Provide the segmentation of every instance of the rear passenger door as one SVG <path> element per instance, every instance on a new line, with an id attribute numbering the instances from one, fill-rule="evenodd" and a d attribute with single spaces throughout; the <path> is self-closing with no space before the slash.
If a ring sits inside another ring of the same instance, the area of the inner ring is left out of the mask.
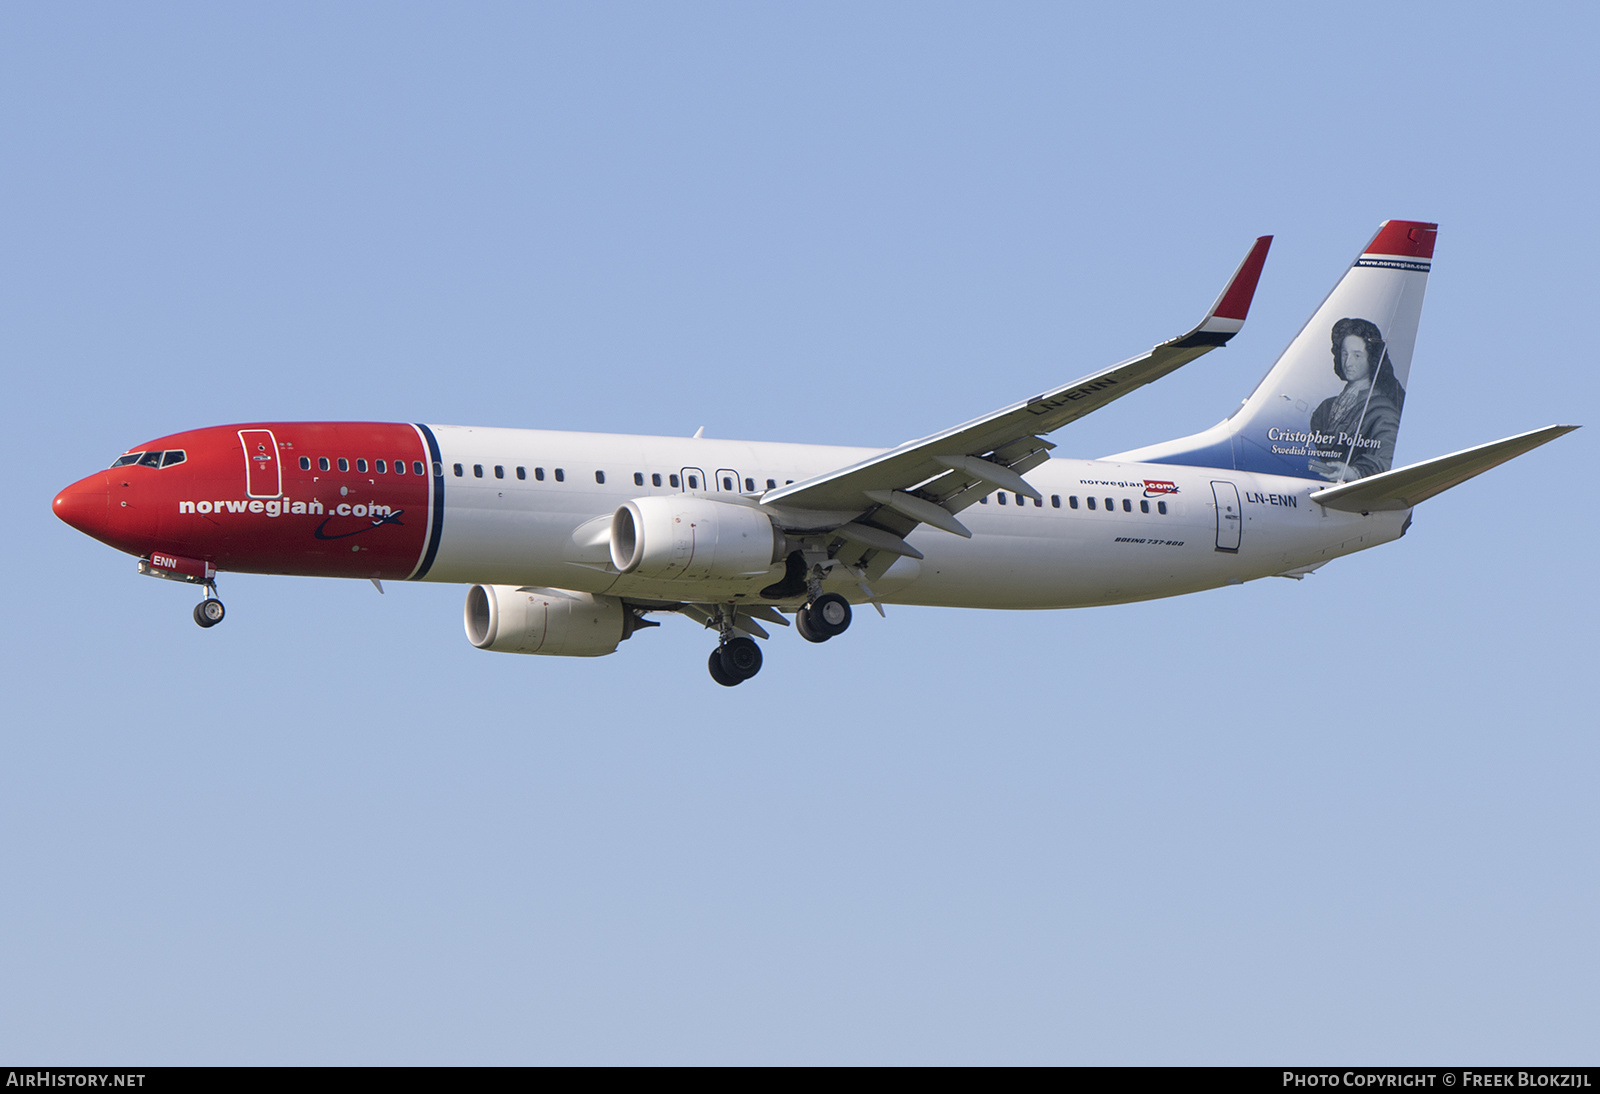
<path id="1" fill-rule="evenodd" d="M 1213 481 L 1212 485 L 1216 506 L 1216 519 L 1217 525 L 1216 550 L 1235 552 L 1240 548 L 1242 529 L 1242 508 L 1236 486 L 1231 482 Z"/>

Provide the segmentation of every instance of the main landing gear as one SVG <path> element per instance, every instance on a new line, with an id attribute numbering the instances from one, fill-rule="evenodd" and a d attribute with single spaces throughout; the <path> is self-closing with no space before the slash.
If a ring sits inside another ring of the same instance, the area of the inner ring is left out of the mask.
<path id="1" fill-rule="evenodd" d="M 711 652 L 708 662 L 708 669 L 712 677 L 720 686 L 733 687 L 755 676 L 762 668 L 763 654 L 754 639 L 736 632 L 736 611 L 722 604 L 713 618 L 719 632 L 719 645 Z"/>
<path id="2" fill-rule="evenodd" d="M 763 658 L 760 648 L 753 639 L 741 635 L 730 639 L 713 650 L 708 661 L 708 669 L 713 679 L 722 686 L 731 687 L 755 676 L 761 668 Z"/>
<path id="3" fill-rule="evenodd" d="M 824 642 L 847 631 L 852 619 L 852 612 L 848 600 L 836 593 L 826 593 L 815 597 L 797 612 L 795 619 L 796 628 L 805 640 L 815 643 Z"/>
<path id="4" fill-rule="evenodd" d="M 755 676 L 761 669 L 763 656 L 756 640 L 736 632 L 734 611 L 723 605 L 714 617 L 720 636 L 719 645 L 711 652 L 708 662 L 709 673 L 720 686 L 733 687 Z M 806 641 L 815 643 L 822 642 L 843 633 L 851 625 L 852 611 L 848 600 L 836 593 L 817 594 L 795 614 L 795 627 Z"/>

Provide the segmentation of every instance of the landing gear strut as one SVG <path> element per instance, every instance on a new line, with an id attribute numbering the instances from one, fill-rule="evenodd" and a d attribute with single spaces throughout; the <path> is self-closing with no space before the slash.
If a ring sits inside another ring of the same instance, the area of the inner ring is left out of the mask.
<path id="1" fill-rule="evenodd" d="M 734 634 L 734 613 L 723 607 L 716 617 L 720 638 L 718 647 L 712 651 L 708 663 L 709 674 L 720 686 L 731 687 L 755 676 L 761 669 L 763 658 L 760 648 L 752 638 Z"/>

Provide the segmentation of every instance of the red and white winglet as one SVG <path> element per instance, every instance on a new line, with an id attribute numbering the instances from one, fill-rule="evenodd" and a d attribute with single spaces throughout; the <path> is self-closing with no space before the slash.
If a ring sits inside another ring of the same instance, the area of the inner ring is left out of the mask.
<path id="1" fill-rule="evenodd" d="M 1205 346 L 1221 346 L 1242 329 L 1272 241 L 1273 236 L 1262 236 L 1257 239 L 1202 322 L 1191 332 L 1169 344 L 1178 347 Z"/>

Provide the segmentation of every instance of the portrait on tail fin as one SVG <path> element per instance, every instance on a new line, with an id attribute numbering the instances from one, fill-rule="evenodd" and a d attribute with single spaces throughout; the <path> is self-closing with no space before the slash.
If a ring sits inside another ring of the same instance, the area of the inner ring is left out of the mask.
<path id="1" fill-rule="evenodd" d="M 1342 318 L 1331 327 L 1331 348 L 1335 373 L 1344 383 L 1343 390 L 1319 403 L 1308 422 L 1319 443 L 1318 455 L 1308 461 L 1311 472 L 1338 483 L 1391 469 L 1405 393 L 1396 375 L 1379 327 L 1365 318 Z"/>

